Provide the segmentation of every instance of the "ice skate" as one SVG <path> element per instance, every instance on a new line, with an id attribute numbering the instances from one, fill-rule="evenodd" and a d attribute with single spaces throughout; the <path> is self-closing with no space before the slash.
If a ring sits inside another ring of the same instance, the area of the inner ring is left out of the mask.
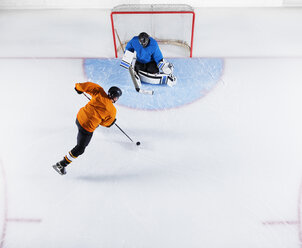
<path id="1" fill-rule="evenodd" d="M 53 166 L 53 167 L 59 174 L 64 175 L 66 174 L 66 170 L 65 167 L 60 163 L 62 162 L 59 162 L 54 165 Z"/>
<path id="2" fill-rule="evenodd" d="M 177 82 L 177 78 L 173 75 L 171 74 L 168 78 L 167 85 L 171 87 L 174 87 L 172 86 L 176 85 Z"/>

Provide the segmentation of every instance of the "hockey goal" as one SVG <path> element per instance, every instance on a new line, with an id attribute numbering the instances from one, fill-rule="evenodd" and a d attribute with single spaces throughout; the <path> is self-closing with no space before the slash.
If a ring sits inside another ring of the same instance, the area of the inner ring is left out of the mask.
<path id="1" fill-rule="evenodd" d="M 186 50 L 185 54 L 186 54 L 192 58 L 195 14 L 192 7 L 188 5 L 180 4 L 169 5 L 161 4 L 150 5 L 146 4 L 131 4 L 127 5 L 119 5 L 113 8 L 111 14 L 111 18 L 112 30 L 115 54 L 116 59 L 123 51 L 128 41 L 141 32 L 146 32 L 157 41 L 160 45 L 177 46 L 182 48 L 182 50 Z"/>

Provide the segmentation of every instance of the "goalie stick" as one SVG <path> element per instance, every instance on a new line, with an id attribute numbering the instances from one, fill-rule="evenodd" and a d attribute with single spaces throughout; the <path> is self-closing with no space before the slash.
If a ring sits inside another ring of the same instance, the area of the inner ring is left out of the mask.
<path id="1" fill-rule="evenodd" d="M 130 64 L 129 68 L 129 72 L 131 76 L 131 78 L 135 87 L 136 91 L 143 94 L 153 95 L 154 93 L 154 91 L 152 90 L 147 90 L 141 89 L 139 83 L 138 85 L 138 80 L 140 80 L 138 75 L 135 72 L 132 66 Z"/>
<path id="2" fill-rule="evenodd" d="M 154 93 L 154 91 L 153 90 L 139 89 L 138 88 L 138 92 L 144 94 L 153 95 Z"/>

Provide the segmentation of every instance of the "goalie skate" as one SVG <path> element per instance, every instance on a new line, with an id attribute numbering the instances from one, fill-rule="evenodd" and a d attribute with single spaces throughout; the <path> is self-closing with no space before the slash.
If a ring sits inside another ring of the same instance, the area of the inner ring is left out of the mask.
<path id="1" fill-rule="evenodd" d="M 174 75 L 170 75 L 168 78 L 167 85 L 171 87 L 174 87 L 172 86 L 176 85 L 177 79 Z"/>

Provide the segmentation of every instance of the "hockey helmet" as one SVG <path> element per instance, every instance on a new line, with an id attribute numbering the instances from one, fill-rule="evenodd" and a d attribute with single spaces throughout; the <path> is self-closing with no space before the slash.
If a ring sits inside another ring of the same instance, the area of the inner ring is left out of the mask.
<path id="1" fill-rule="evenodd" d="M 140 33 L 138 37 L 139 41 L 140 44 L 144 47 L 146 47 L 149 43 L 150 39 L 148 34 L 144 32 L 143 32 L 141 33 Z"/>
<path id="2" fill-rule="evenodd" d="M 108 97 L 111 99 L 113 99 L 117 97 L 118 99 L 122 94 L 122 93 L 121 89 L 115 86 L 112 86 L 108 91 Z"/>

